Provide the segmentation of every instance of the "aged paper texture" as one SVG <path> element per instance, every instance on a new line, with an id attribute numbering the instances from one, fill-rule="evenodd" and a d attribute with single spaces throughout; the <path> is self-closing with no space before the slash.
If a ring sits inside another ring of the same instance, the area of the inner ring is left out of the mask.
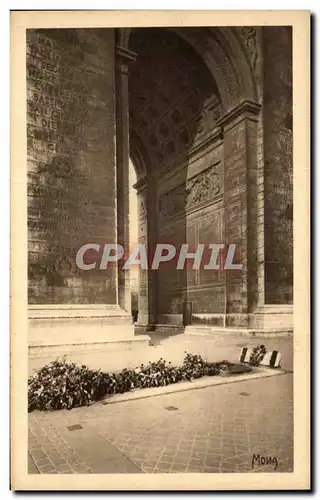
<path id="1" fill-rule="evenodd" d="M 11 13 L 11 430 L 12 489 L 21 490 L 303 490 L 310 489 L 309 165 L 309 29 L 310 15 L 308 11 L 16 11 Z"/>

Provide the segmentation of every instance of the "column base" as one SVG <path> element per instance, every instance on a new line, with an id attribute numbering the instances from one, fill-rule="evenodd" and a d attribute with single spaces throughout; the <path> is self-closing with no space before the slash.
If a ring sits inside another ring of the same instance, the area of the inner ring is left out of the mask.
<path id="1" fill-rule="evenodd" d="M 260 306 L 254 314 L 249 315 L 249 326 L 252 327 L 261 329 L 273 329 L 286 330 L 291 329 L 293 332 L 293 305 L 264 305 Z"/>
<path id="2" fill-rule="evenodd" d="M 153 325 L 136 323 L 134 325 L 134 331 L 135 335 L 142 335 L 148 332 L 153 331 Z"/>
<path id="3" fill-rule="evenodd" d="M 253 328 L 229 327 L 217 327 L 201 325 L 191 325 L 185 327 L 185 333 L 190 335 L 211 336 L 219 336 L 228 335 L 238 337 L 245 337 L 249 338 L 260 337 L 271 337 L 292 336 L 293 332 L 293 328 L 263 328 L 265 329 Z"/>
<path id="4" fill-rule="evenodd" d="M 183 324 L 183 314 L 179 314 L 175 313 L 177 314 L 157 314 L 157 324 L 161 325 L 165 325 L 172 326 L 170 325 L 177 326 L 182 326 Z"/>
<path id="5" fill-rule="evenodd" d="M 293 331 L 293 305 L 265 305 L 260 307 L 253 313 L 248 314 L 244 313 L 212 314 L 192 314 L 192 326 L 201 326 L 251 329 L 264 330 Z"/>
<path id="6" fill-rule="evenodd" d="M 134 346 L 143 344 L 148 345 L 150 339 L 147 335 L 135 337 L 131 315 L 116 305 L 52 305 L 48 306 L 29 306 L 29 330 L 28 334 L 29 344 L 29 357 L 38 357 L 49 356 L 53 358 L 67 354 L 73 354 L 84 351 L 88 352 L 103 351 L 107 352 L 121 348 L 130 349 Z"/>
<path id="7" fill-rule="evenodd" d="M 262 336 L 293 335 L 293 305 L 265 305 L 258 308 L 257 311 L 251 314 L 240 314 L 212 315 L 202 315 L 207 317 L 202 319 L 202 324 L 193 324 L 186 327 L 185 332 L 191 334 L 210 335 L 214 334 L 218 335 L 227 334 L 254 337 Z M 211 321 L 216 321 L 219 320 L 220 324 L 211 323 Z"/>

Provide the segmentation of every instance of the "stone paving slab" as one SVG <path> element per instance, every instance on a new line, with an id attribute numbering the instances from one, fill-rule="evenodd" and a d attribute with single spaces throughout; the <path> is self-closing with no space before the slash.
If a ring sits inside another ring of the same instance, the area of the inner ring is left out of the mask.
<path id="1" fill-rule="evenodd" d="M 102 473 L 119 472 L 170 473 L 193 472 L 217 473 L 236 472 L 293 472 L 293 421 L 292 408 L 293 378 L 291 373 L 278 376 L 255 379 L 165 395 L 157 397 L 124 402 L 113 405 L 96 404 L 92 406 L 48 413 L 36 412 L 29 414 L 29 452 L 40 473 L 91 473 L 98 470 Z M 67 429 L 76 425 L 76 430 Z M 274 462 L 273 458 L 277 460 L 277 469 Z"/>
<path id="2" fill-rule="evenodd" d="M 81 427 L 71 431 L 66 427 L 58 429 L 62 436 L 70 447 L 78 453 L 89 467 L 92 473 L 112 473 L 121 471 L 123 473 L 141 472 L 141 469 L 130 460 L 113 445 L 93 428 L 88 426 Z"/>
<path id="3" fill-rule="evenodd" d="M 39 472 L 30 453 L 28 453 L 28 474 L 39 474 Z"/>

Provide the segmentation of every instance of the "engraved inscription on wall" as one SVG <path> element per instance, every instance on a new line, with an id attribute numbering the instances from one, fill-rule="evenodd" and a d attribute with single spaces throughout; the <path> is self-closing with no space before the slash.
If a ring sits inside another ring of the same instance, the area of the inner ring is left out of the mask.
<path id="1" fill-rule="evenodd" d="M 114 236 L 115 220 L 114 198 L 115 193 L 114 116 L 114 69 L 113 30 L 107 30 L 103 33 L 88 29 L 57 29 L 53 30 L 27 30 L 27 139 L 28 175 L 29 302 L 34 304 L 57 303 L 115 303 L 115 280 L 114 269 L 103 275 L 93 272 L 80 272 L 75 263 L 75 255 L 80 246 L 89 242 L 101 243 L 112 240 Z"/>

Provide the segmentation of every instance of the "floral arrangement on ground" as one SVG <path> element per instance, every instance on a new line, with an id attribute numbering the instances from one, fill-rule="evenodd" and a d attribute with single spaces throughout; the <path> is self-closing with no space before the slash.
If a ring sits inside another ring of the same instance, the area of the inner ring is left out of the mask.
<path id="1" fill-rule="evenodd" d="M 156 362 L 150 362 L 135 369 L 124 369 L 118 373 L 106 373 L 99 370 L 91 370 L 86 365 L 81 366 L 63 359 L 54 361 L 40 369 L 37 373 L 28 380 L 28 411 L 38 410 L 49 411 L 61 409 L 70 409 L 81 406 L 90 405 L 108 395 L 124 393 L 136 388 L 147 388 L 164 386 L 182 381 L 188 381 L 206 376 L 213 376 L 226 371 L 232 372 L 234 367 L 236 368 L 233 373 L 241 373 L 252 370 L 248 366 L 239 372 L 239 366 L 225 361 L 218 363 L 207 362 L 199 355 L 187 353 L 181 366 L 175 366 L 161 358 Z"/>

